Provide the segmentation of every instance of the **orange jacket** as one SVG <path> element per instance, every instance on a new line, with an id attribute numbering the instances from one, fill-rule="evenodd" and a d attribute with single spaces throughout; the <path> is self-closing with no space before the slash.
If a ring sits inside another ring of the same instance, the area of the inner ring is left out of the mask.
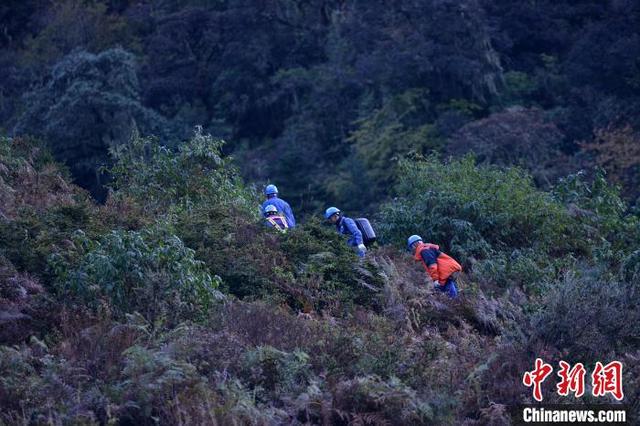
<path id="1" fill-rule="evenodd" d="M 422 263 L 425 269 L 433 281 L 438 281 L 441 285 L 445 285 L 448 279 L 453 273 L 462 271 L 462 267 L 456 260 L 439 250 L 439 246 L 433 244 L 420 242 L 415 252 L 414 259 Z"/>

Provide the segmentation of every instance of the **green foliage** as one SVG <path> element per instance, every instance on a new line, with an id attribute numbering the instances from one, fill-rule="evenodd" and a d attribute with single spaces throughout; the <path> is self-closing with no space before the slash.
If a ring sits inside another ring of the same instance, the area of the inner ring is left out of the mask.
<path id="1" fill-rule="evenodd" d="M 502 94 L 504 100 L 503 102 L 508 105 L 527 105 L 529 100 L 538 88 L 536 86 L 536 82 L 526 73 L 518 71 L 510 71 L 505 73 L 504 77 L 505 81 L 505 88 Z"/>
<path id="2" fill-rule="evenodd" d="M 224 142 L 202 133 L 202 129 L 198 127 L 190 140 L 182 145 L 175 151 L 160 145 L 152 139 L 135 137 L 129 144 L 118 146 L 111 151 L 116 163 L 110 171 L 114 178 L 114 184 L 119 196 L 129 196 L 141 203 L 148 211 L 157 214 L 167 213 L 173 208 L 187 210 L 198 204 L 206 204 L 218 209 L 221 215 L 229 215 L 230 210 L 255 213 L 252 203 L 256 201 L 242 184 L 235 169 L 231 165 L 228 158 L 222 158 L 221 149 Z"/>
<path id="3" fill-rule="evenodd" d="M 63 247 L 73 232 L 79 228 L 85 229 L 91 236 L 103 230 L 101 220 L 96 217 L 96 207 L 86 194 L 68 183 L 66 171 L 53 162 L 51 154 L 37 141 L 21 138 L 1 138 L 0 146 L 0 252 L 6 257 L 20 270 L 48 279 L 46 271 L 46 258 Z"/>
<path id="4" fill-rule="evenodd" d="M 437 158 L 403 163 L 403 176 L 398 186 L 399 198 L 381 209 L 379 230 L 386 240 L 404 246 L 407 236 L 417 233 L 427 240 L 443 246 L 444 250 L 462 261 L 468 271 L 485 287 L 495 286 L 504 289 L 517 286 L 531 295 L 542 295 L 561 272 L 575 268 L 575 258 L 607 259 L 616 269 L 626 254 L 620 249 L 634 246 L 631 240 L 637 231 L 637 218 L 625 215 L 625 208 L 616 191 L 601 181 L 594 181 L 593 188 L 572 176 L 563 181 L 552 194 L 535 188 L 530 175 L 520 169 L 476 165 L 472 156 L 442 164 Z"/>
<path id="5" fill-rule="evenodd" d="M 554 188 L 554 196 L 569 207 L 569 211 L 573 214 L 578 229 L 574 229 L 589 247 L 596 258 L 609 261 L 617 262 L 627 253 L 637 247 L 640 236 L 640 219 L 637 215 L 629 214 L 628 207 L 621 197 L 619 188 L 607 182 L 604 171 L 597 170 L 592 180 L 587 179 L 584 172 L 571 175 L 561 180 L 559 184 Z"/>
<path id="6" fill-rule="evenodd" d="M 55 254 L 51 260 L 51 266 L 57 278 L 56 287 L 60 297 L 81 301 L 96 310 L 105 301 L 118 318 L 122 318 L 126 313 L 140 312 L 150 323 L 160 325 L 164 323 L 173 324 L 186 319 L 202 319 L 215 301 L 220 296 L 216 289 L 221 282 L 217 276 L 212 277 L 201 262 L 195 259 L 193 250 L 186 248 L 183 242 L 166 228 L 160 226 L 142 231 L 113 231 L 97 241 L 89 239 L 81 232 L 75 233 L 74 249 L 67 259 Z"/>
<path id="7" fill-rule="evenodd" d="M 575 271 L 568 273 L 551 287 L 544 297 L 544 301 L 535 318 L 534 326 L 538 333 L 545 341 L 566 349 L 570 356 L 594 362 L 603 358 L 611 357 L 613 353 L 622 353 L 637 347 L 640 330 L 640 315 L 635 303 L 640 289 L 638 281 L 620 281 L 607 270 L 599 270 L 583 265 Z"/>
<path id="8" fill-rule="evenodd" d="M 0 126 L 17 133 L 35 132 L 51 142 L 58 158 L 68 162 L 76 179 L 99 195 L 106 176 L 95 177 L 110 144 L 126 142 L 133 127 L 157 134 L 164 145 L 183 138 L 196 123 L 237 143 L 230 147 L 245 159 L 242 170 L 254 180 L 287 180 L 289 197 L 296 208 L 311 212 L 327 194 L 336 197 L 336 204 L 364 208 L 381 194 L 395 171 L 385 163 L 398 154 L 440 148 L 448 138 L 472 119 L 480 119 L 511 105 L 537 106 L 550 113 L 552 123 L 561 129 L 560 144 L 570 156 L 580 149 L 572 142 L 587 139 L 595 129 L 616 121 L 638 128 L 638 44 L 634 34 L 640 11 L 635 3 L 623 8 L 612 2 L 591 7 L 567 0 L 534 2 L 521 7 L 511 3 L 467 0 L 453 4 L 430 1 L 419 6 L 385 2 L 370 5 L 332 1 L 281 1 L 258 7 L 238 8 L 228 1 L 166 1 L 154 6 L 129 1 L 69 0 L 39 2 L 7 0 L 0 8 L 2 59 Z M 546 175 L 557 176 L 555 169 L 565 170 L 561 162 L 541 166 Z M 366 173 L 362 186 L 351 185 L 351 178 Z M 120 47 L 136 57 L 113 53 Z M 356 191 L 374 187 L 366 197 Z M 79 73 L 71 63 L 84 63 Z M 131 93 L 120 90 L 137 86 Z M 220 22 L 229 24 L 222 32 Z"/>
<path id="9" fill-rule="evenodd" d="M 625 258 L 621 264 L 620 269 L 620 279 L 626 281 L 634 283 L 640 283 L 640 250 L 636 250 L 627 256 Z"/>
<path id="10" fill-rule="evenodd" d="M 267 232 L 256 222 L 228 210 L 223 205 L 207 204 L 192 207 L 175 216 L 175 224 L 176 232 L 185 243 L 196 251 L 197 258 L 204 262 L 210 270 L 217 271 L 222 278 L 226 290 L 240 297 L 256 294 L 269 287 L 270 279 L 273 275 L 273 267 L 275 252 L 273 246 L 276 236 Z"/>
<path id="11" fill-rule="evenodd" d="M 131 407 L 123 413 L 123 418 L 140 419 L 146 419 L 159 416 L 158 407 L 163 406 L 166 400 L 171 398 L 185 388 L 196 385 L 202 381 L 194 366 L 185 361 L 174 359 L 168 352 L 137 346 L 132 346 L 123 353 L 123 359 L 122 380 L 116 390 L 124 400 L 136 401 L 135 407 Z"/>
<path id="12" fill-rule="evenodd" d="M 466 117 L 472 118 L 482 112 L 482 107 L 476 103 L 473 102 L 466 99 L 453 98 L 444 103 L 437 106 L 437 109 L 442 112 L 450 111 L 454 111 L 459 113 Z"/>
<path id="13" fill-rule="evenodd" d="M 283 352 L 269 346 L 260 346 L 253 350 L 246 352 L 243 357 L 243 369 L 245 376 L 245 380 L 264 402 L 268 402 L 276 398 L 280 398 L 285 395 L 298 394 L 304 392 L 310 383 L 311 375 L 308 355 L 300 350 L 292 353 Z"/>
<path id="14" fill-rule="evenodd" d="M 376 376 L 368 376 L 339 384 L 338 392 L 339 403 L 344 407 L 344 412 L 340 412 L 341 416 L 345 420 L 356 423 L 377 423 L 404 424 L 428 424 L 432 422 L 434 414 L 429 404 L 419 398 L 414 390 L 406 386 L 398 379 L 393 377 L 386 381 Z"/>
<path id="15" fill-rule="evenodd" d="M 356 208 L 364 207 L 376 198 L 395 182 L 397 175 L 397 163 L 405 155 L 426 154 L 439 148 L 442 144 L 436 133 L 433 125 L 424 123 L 424 115 L 428 116 L 432 108 L 429 104 L 428 91 L 414 88 L 392 98 L 365 117 L 355 122 L 357 127 L 346 141 L 353 144 L 353 160 L 345 163 L 341 181 L 330 180 L 336 198 L 348 200 L 347 207 Z"/>
<path id="16" fill-rule="evenodd" d="M 134 48 L 136 43 L 124 17 L 117 17 L 107 13 L 108 6 L 98 1 L 61 0 L 53 4 L 49 12 L 47 25 L 39 32 L 26 40 L 27 53 L 24 58 L 25 65 L 36 67 L 49 65 L 61 57 L 79 48 L 83 48 L 93 52 L 105 50 L 116 45 L 126 45 Z"/>
<path id="17" fill-rule="evenodd" d="M 206 263 L 210 270 L 219 271 L 226 289 L 233 294 L 245 298 L 265 297 L 280 302 L 286 303 L 296 310 L 330 310 L 337 315 L 344 315 L 350 306 L 357 304 L 376 307 L 379 302 L 375 292 L 382 286 L 375 265 L 368 263 L 358 266 L 355 254 L 334 230 L 314 219 L 291 230 L 283 235 L 241 216 L 220 220 L 224 214 L 214 207 L 205 206 L 178 216 L 176 223 L 176 231 L 187 244 L 195 249 L 197 257 Z"/>
<path id="18" fill-rule="evenodd" d="M 98 169 L 109 162 L 108 149 L 127 142 L 135 130 L 158 133 L 162 132 L 164 123 L 161 115 L 141 105 L 139 82 L 136 74 L 133 55 L 122 49 L 110 49 L 98 54 L 75 52 L 61 59 L 53 68 L 46 84 L 38 87 L 27 94 L 28 104 L 15 127 L 18 134 L 33 134 L 46 140 L 57 159 L 66 163 L 75 177 L 87 188 L 103 196 L 103 186 L 107 181 L 106 177 L 99 174 Z"/>
<path id="19" fill-rule="evenodd" d="M 262 270 L 246 260 L 255 246 L 246 243 L 251 240 L 259 241 L 265 230 L 258 226 L 258 200 L 252 192 L 243 185 L 229 159 L 222 157 L 221 148 L 224 142 L 202 133 L 201 129 L 197 128 L 192 138 L 175 151 L 154 143 L 152 139 L 134 138 L 129 145 L 120 146 L 113 151 L 115 164 L 111 171 L 114 178 L 114 190 L 111 200 L 131 200 L 150 218 L 164 217 L 175 225 L 175 232 L 187 245 L 195 250 L 197 258 L 205 262 L 211 271 L 219 271 L 227 288 L 237 295 L 246 295 L 245 288 L 254 293 L 264 287 L 266 270 Z"/>
<path id="20" fill-rule="evenodd" d="M 343 314 L 354 304 L 368 306 L 374 308 L 379 307 L 378 293 L 384 284 L 378 275 L 380 271 L 376 264 L 364 261 L 359 264 L 352 249 L 346 245 L 344 237 L 339 235 L 332 226 L 327 226 L 316 219 L 310 221 L 298 230 L 282 237 L 281 250 L 290 260 L 295 269 L 289 277 L 291 285 L 302 290 L 308 302 L 312 303 L 317 309 L 339 307 Z"/>
<path id="21" fill-rule="evenodd" d="M 14 220 L 0 223 L 0 251 L 8 258 L 21 270 L 36 274 L 48 279 L 48 274 L 46 270 L 47 258 L 51 254 L 59 251 L 61 246 L 65 245 L 73 233 L 79 228 L 85 228 L 92 234 L 96 231 L 93 219 L 89 216 L 91 207 L 83 203 L 75 206 L 59 207 L 40 213 L 27 209 L 22 210 L 20 216 Z"/>
<path id="22" fill-rule="evenodd" d="M 530 249 L 519 250 L 517 249 L 512 252 L 496 253 L 491 258 L 483 260 L 473 267 L 478 276 L 484 278 L 484 285 L 493 283 L 503 288 L 511 286 L 517 286 L 531 293 L 535 293 L 539 294 L 547 288 L 543 285 L 554 279 L 560 266 L 560 262 L 550 262 L 541 260 L 534 250 Z"/>
<path id="23" fill-rule="evenodd" d="M 624 359 L 626 398 L 638 402 L 638 290 L 640 222 L 623 201 L 636 189 L 617 190 L 601 174 L 568 176 L 552 193 L 542 192 L 532 182 L 548 187 L 582 161 L 576 141 L 590 138 L 594 128 L 638 129 L 638 45 L 635 35 L 640 9 L 634 4 L 535 1 L 388 2 L 280 1 L 242 8 L 229 1 L 188 0 L 153 2 L 63 0 L 43 3 L 13 0 L 0 7 L 0 126 L 41 136 L 69 166 L 76 181 L 100 194 L 108 150 L 114 152 L 113 189 L 105 206 L 94 205 L 40 147 L 23 138 L 0 139 L 0 335 L 11 347 L 0 345 L 0 424 L 505 424 L 505 407 L 523 402 L 521 373 L 531 368 L 530 358 Z M 328 201 L 369 215 L 386 202 L 375 226 L 385 239 L 404 248 L 406 236 L 418 232 L 464 263 L 461 298 L 453 303 L 424 285 L 424 273 L 409 256 L 383 244 L 360 261 L 334 229 L 306 216 Z M 256 196 L 221 152 L 236 149 L 244 175 L 255 181 L 275 180 L 303 223 L 283 236 L 261 225 Z M 441 151 L 458 159 L 471 149 L 478 157 L 447 162 L 398 160 Z M 184 144 L 182 138 L 195 124 L 235 142 L 229 146 L 199 130 Z M 234 294 L 223 304 L 214 302 L 219 290 Z M 537 109 L 503 108 L 510 104 L 535 105 Z M 138 129 L 159 139 L 132 137 Z"/>
<path id="24" fill-rule="evenodd" d="M 402 163 L 401 179 L 397 187 L 400 198 L 382 207 L 380 215 L 382 224 L 379 228 L 385 239 L 402 245 L 410 234 L 418 233 L 428 240 L 441 245 L 457 255 L 487 257 L 492 250 L 539 248 L 551 252 L 567 245 L 563 235 L 569 223 L 569 217 L 561 204 L 553 200 L 551 196 L 535 188 L 530 176 L 525 172 L 516 168 L 502 169 L 484 166 L 476 166 L 473 157 L 469 156 L 459 160 L 453 160 L 445 164 L 434 158 L 417 161 L 406 161 Z"/>
<path id="25" fill-rule="evenodd" d="M 132 199 L 151 217 L 165 217 L 175 226 L 175 232 L 211 270 L 219 273 L 228 291 L 240 297 L 266 297 L 285 302 L 297 309 L 344 309 L 354 303 L 375 306 L 376 300 L 372 293 L 379 284 L 375 277 L 375 267 L 369 264 L 357 269 L 353 264 L 355 256 L 335 231 L 314 221 L 291 230 L 286 235 L 278 235 L 263 225 L 258 215 L 257 198 L 242 183 L 235 170 L 221 154 L 222 141 L 216 140 L 197 129 L 193 138 L 175 151 L 153 144 L 148 139 L 134 139 L 131 144 L 114 149 L 116 163 L 112 171 L 116 190 L 113 199 Z"/>
<path id="26" fill-rule="evenodd" d="M 0 404 L 4 407 L 3 411 L 12 409 L 15 410 L 20 407 L 20 400 L 27 404 L 32 397 L 32 389 L 39 385 L 35 366 L 29 362 L 29 356 L 15 348 L 4 346 L 0 346 L 0 382 L 2 389 L 0 396 Z"/>

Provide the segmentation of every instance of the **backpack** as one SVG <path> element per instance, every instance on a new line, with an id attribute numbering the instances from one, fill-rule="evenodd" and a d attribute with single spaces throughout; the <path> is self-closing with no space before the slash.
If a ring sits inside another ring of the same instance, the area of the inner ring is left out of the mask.
<path id="1" fill-rule="evenodd" d="M 286 219 L 283 215 L 279 215 L 277 216 L 268 216 L 264 219 L 273 226 L 272 227 L 276 229 L 281 232 L 286 232 L 286 231 L 289 227 L 289 226 Z"/>
<path id="2" fill-rule="evenodd" d="M 354 220 L 357 227 L 361 232 L 363 237 L 363 242 L 366 247 L 372 244 L 376 241 L 376 235 L 368 219 L 364 218 L 358 218 Z"/>

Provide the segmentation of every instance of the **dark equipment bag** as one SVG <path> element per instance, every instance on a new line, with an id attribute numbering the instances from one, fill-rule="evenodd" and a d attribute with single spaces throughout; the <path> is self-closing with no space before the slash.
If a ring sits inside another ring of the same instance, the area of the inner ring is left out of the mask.
<path id="1" fill-rule="evenodd" d="M 354 220 L 358 229 L 361 231 L 363 238 L 363 243 L 367 246 L 373 244 L 376 240 L 376 235 L 368 219 L 364 218 L 358 218 Z"/>

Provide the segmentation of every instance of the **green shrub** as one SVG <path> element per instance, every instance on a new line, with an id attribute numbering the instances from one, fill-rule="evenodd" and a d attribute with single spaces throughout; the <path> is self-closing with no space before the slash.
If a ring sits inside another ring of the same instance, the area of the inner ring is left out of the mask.
<path id="1" fill-rule="evenodd" d="M 48 282 L 50 278 L 46 272 L 47 260 L 48 256 L 62 249 L 77 229 L 85 229 L 89 235 L 95 235 L 103 228 L 93 216 L 93 206 L 87 203 L 81 202 L 80 203 L 62 206 L 52 206 L 49 210 L 40 212 L 30 207 L 21 208 L 20 214 L 16 219 L 8 221 L 0 221 L 0 251 L 16 265 L 19 269 L 43 277 Z"/>
<path id="2" fill-rule="evenodd" d="M 224 142 L 203 134 L 200 128 L 196 128 L 194 135 L 189 141 L 180 145 L 177 151 L 173 151 L 148 138 L 135 138 L 128 144 L 119 145 L 111 151 L 116 164 L 110 171 L 114 178 L 114 186 L 117 190 L 116 196 L 127 196 L 137 200 L 147 211 L 162 215 L 174 210 L 188 209 L 199 203 L 224 206 L 228 213 L 233 210 L 255 215 L 257 211 L 253 205 L 258 202 L 242 184 L 236 170 L 231 165 L 228 158 L 222 158 L 221 148 Z M 223 215 L 220 220 L 227 216 Z"/>
<path id="3" fill-rule="evenodd" d="M 542 261 L 534 249 L 529 249 L 517 250 L 510 252 L 495 253 L 491 258 L 482 260 L 474 266 L 474 270 L 477 275 L 484 278 L 483 284 L 492 283 L 504 288 L 515 285 L 532 292 L 539 293 L 543 288 L 543 284 L 554 280 L 556 276 L 557 271 L 562 263 L 562 259 L 553 259 L 550 261 Z"/>
<path id="4" fill-rule="evenodd" d="M 224 206 L 216 204 L 198 204 L 173 216 L 176 232 L 187 245 L 195 250 L 197 258 L 205 263 L 210 270 L 217 271 L 223 279 L 225 290 L 239 297 L 262 294 L 264 289 L 268 288 L 273 276 L 273 258 L 277 252 L 277 242 L 278 236 L 260 226 L 259 222 L 234 210 L 227 210 Z"/>
<path id="5" fill-rule="evenodd" d="M 379 292 L 384 284 L 380 276 L 378 266 L 370 261 L 360 263 L 351 248 L 346 245 L 345 238 L 337 233 L 333 227 L 324 225 L 318 220 L 310 220 L 294 232 L 289 233 L 281 239 L 281 250 L 290 261 L 292 265 L 291 285 L 307 291 L 311 302 L 317 310 L 334 307 L 339 307 L 343 316 L 355 304 L 376 309 L 380 308 Z"/>
<path id="6" fill-rule="evenodd" d="M 568 351 L 571 357 L 576 357 L 586 361 L 594 361 L 608 357 L 615 353 L 619 354 L 637 347 L 640 330 L 640 312 L 637 308 L 638 293 L 640 289 L 637 282 L 619 281 L 610 271 L 591 268 L 582 264 L 575 272 L 567 273 L 563 279 L 556 282 L 546 293 L 544 301 L 534 319 L 535 331 L 547 342 Z"/>
<path id="7" fill-rule="evenodd" d="M 457 258 L 482 286 L 493 285 L 499 288 L 506 288 L 517 285 L 531 293 L 541 293 L 545 283 L 554 280 L 559 270 L 567 265 L 573 254 L 578 255 L 585 250 L 581 238 L 572 227 L 575 222 L 561 201 L 535 187 L 530 175 L 517 168 L 503 168 L 476 165 L 472 156 L 443 163 L 434 158 L 402 162 L 403 173 L 398 186 L 399 198 L 383 206 L 380 213 L 380 232 L 384 239 L 405 247 L 406 237 L 419 233 L 425 240 L 440 245 L 444 251 Z"/>
<path id="8" fill-rule="evenodd" d="M 539 247 L 547 251 L 564 246 L 563 235 L 569 223 L 569 217 L 562 206 L 549 195 L 535 188 L 531 177 L 525 172 L 517 168 L 503 169 L 485 166 L 476 166 L 472 156 L 442 164 L 436 157 L 418 161 L 403 161 L 398 187 L 399 199 L 383 206 L 380 214 L 382 224 L 380 230 L 386 240 L 402 245 L 412 233 L 421 233 L 424 238 L 442 245 L 455 254 L 487 256 L 491 250 Z"/>
<path id="9" fill-rule="evenodd" d="M 382 238 L 386 241 L 405 247 L 407 237 L 413 234 L 420 234 L 424 239 L 442 246 L 445 251 L 460 259 L 464 259 L 471 256 L 481 258 L 489 257 L 492 252 L 492 246 L 475 227 L 475 223 L 482 220 L 478 204 L 474 202 L 463 203 L 456 199 L 455 195 L 442 193 L 431 193 L 426 195 L 402 199 L 384 205 L 379 214 L 380 220 L 379 230 Z"/>
<path id="10" fill-rule="evenodd" d="M 591 254 L 597 260 L 602 260 L 617 263 L 630 251 L 636 249 L 640 240 L 640 219 L 637 215 L 631 214 L 627 205 L 621 197 L 619 188 L 607 182 L 605 172 L 598 169 L 590 182 L 583 171 L 562 179 L 554 189 L 554 197 L 566 205 L 574 218 L 574 225 L 571 230 L 576 239 L 580 239 L 586 252 Z"/>
<path id="11" fill-rule="evenodd" d="M 258 198 L 244 186 L 228 159 L 223 159 L 220 150 L 223 142 L 215 140 L 197 129 L 194 137 L 177 151 L 154 145 L 151 140 L 137 138 L 129 145 L 114 150 L 116 165 L 112 170 L 117 190 L 111 199 L 134 200 L 150 218 L 165 218 L 174 225 L 176 235 L 195 250 L 195 256 L 222 277 L 226 290 L 240 297 L 264 297 L 276 302 L 284 302 L 297 309 L 345 309 L 354 303 L 371 306 L 377 303 L 371 288 L 379 286 L 374 266 L 368 263 L 356 268 L 356 257 L 335 231 L 312 220 L 308 223 L 291 230 L 285 235 L 279 235 L 264 226 L 258 212 Z"/>
<path id="12" fill-rule="evenodd" d="M 187 387 L 196 387 L 202 379 L 197 373 L 196 368 L 188 362 L 172 358 L 170 354 L 163 351 L 139 346 L 133 346 L 124 352 L 124 363 L 122 371 L 122 379 L 114 388 L 122 401 L 135 401 L 135 406 L 123 407 L 121 415 L 126 418 L 142 420 L 168 413 L 163 412 L 171 405 L 166 402 Z"/>
<path id="13" fill-rule="evenodd" d="M 434 419 L 434 413 L 429 404 L 417 396 L 416 392 L 394 377 L 384 380 L 377 376 L 368 376 L 339 383 L 336 392 L 336 411 L 341 419 L 350 423 L 361 424 L 391 424 L 395 425 L 412 424 L 431 424 Z"/>
<path id="14" fill-rule="evenodd" d="M 619 276 L 621 280 L 636 284 L 640 283 L 640 250 L 636 250 L 624 258 L 623 262 L 621 263 Z"/>
<path id="15" fill-rule="evenodd" d="M 376 290 L 383 286 L 378 276 L 376 266 L 369 262 L 360 265 L 354 253 L 331 227 L 321 224 L 319 220 L 312 219 L 284 234 L 280 234 L 242 215 L 220 218 L 226 212 L 221 212 L 219 207 L 202 205 L 176 216 L 176 232 L 189 246 L 195 248 L 197 258 L 206 263 L 210 270 L 219 271 L 227 291 L 241 298 L 265 298 L 277 303 L 283 302 L 297 310 L 331 310 L 334 314 L 343 315 L 354 304 L 376 307 L 379 303 Z"/>
<path id="16" fill-rule="evenodd" d="M 9 259 L 20 270 L 37 276 L 47 283 L 49 278 L 46 273 L 46 260 L 49 255 L 61 249 L 76 229 L 85 229 L 88 234 L 93 235 L 104 231 L 104 227 L 97 215 L 97 209 L 86 193 L 68 182 L 68 175 L 62 167 L 54 163 L 50 153 L 38 141 L 22 138 L 0 138 L 0 253 Z"/>
<path id="17" fill-rule="evenodd" d="M 247 352 L 243 355 L 243 370 L 242 375 L 251 388 L 255 389 L 256 393 L 265 403 L 289 395 L 295 395 L 303 392 L 310 383 L 312 375 L 309 363 L 309 355 L 301 351 L 285 352 L 276 349 L 270 346 L 260 346 Z"/>
<path id="18" fill-rule="evenodd" d="M 0 346 L 0 404 L 6 412 L 20 410 L 21 404 L 28 405 L 33 402 L 34 395 L 32 395 L 32 391 L 40 385 L 40 380 L 36 372 L 36 367 L 29 352 L 6 346 Z M 0 419 L 4 418 L 0 414 Z"/>
<path id="19" fill-rule="evenodd" d="M 430 104 L 428 90 L 414 88 L 385 100 L 379 108 L 365 114 L 353 124 L 357 125 L 346 140 L 352 144 L 352 154 L 336 168 L 340 171 L 335 175 L 331 175 L 325 182 L 331 198 L 344 201 L 342 205 L 348 208 L 370 210 L 369 206 L 397 180 L 397 160 L 405 155 L 428 153 L 441 148 L 443 143 L 433 124 L 429 124 L 425 117 L 433 108 Z"/>
<path id="20" fill-rule="evenodd" d="M 51 265 L 57 277 L 56 285 L 60 296 L 78 299 L 95 309 L 105 300 L 118 318 L 138 310 L 149 322 L 166 321 L 173 323 L 185 319 L 196 319 L 205 316 L 209 307 L 220 295 L 216 289 L 220 283 L 220 279 L 209 274 L 203 263 L 195 259 L 193 251 L 184 245 L 182 241 L 165 227 L 158 226 L 140 231 L 113 231 L 97 241 L 89 239 L 81 232 L 76 233 L 74 244 L 76 249 L 65 257 L 58 255 L 52 256 Z"/>
<path id="21" fill-rule="evenodd" d="M 517 71 L 510 71 L 505 73 L 505 87 L 501 96 L 503 103 L 510 105 L 518 105 L 527 104 L 532 95 L 538 90 L 537 83 L 534 78 L 526 73 Z"/>

